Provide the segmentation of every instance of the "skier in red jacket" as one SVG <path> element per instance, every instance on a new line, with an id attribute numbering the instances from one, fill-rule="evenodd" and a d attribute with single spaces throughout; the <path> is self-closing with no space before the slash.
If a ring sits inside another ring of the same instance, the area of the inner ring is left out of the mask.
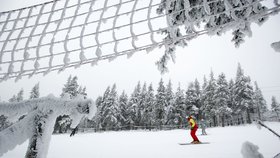
<path id="1" fill-rule="evenodd" d="M 190 143 L 196 144 L 199 144 L 200 142 L 195 133 L 196 133 L 196 132 L 198 128 L 198 126 L 192 117 L 193 116 L 190 116 L 187 118 L 189 123 L 191 127 L 191 133 L 190 131 L 191 136 L 193 139 L 194 140 Z"/>

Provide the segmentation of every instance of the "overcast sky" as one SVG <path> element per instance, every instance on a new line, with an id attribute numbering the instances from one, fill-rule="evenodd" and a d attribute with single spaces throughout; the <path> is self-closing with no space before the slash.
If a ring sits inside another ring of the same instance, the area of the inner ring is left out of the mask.
<path id="1" fill-rule="evenodd" d="M 235 77 L 238 61 L 244 70 L 245 74 L 251 77 L 252 82 L 257 81 L 262 90 L 266 100 L 270 104 L 272 95 L 276 96 L 277 99 L 280 103 L 280 53 L 275 52 L 269 45 L 273 42 L 280 41 L 280 14 L 269 18 L 267 22 L 260 26 L 253 24 L 252 27 L 253 36 L 245 41 L 239 48 L 235 48 L 231 40 L 232 36 L 230 31 L 220 37 L 203 35 L 190 42 L 188 47 L 177 49 L 176 58 L 176 63 L 169 62 L 169 73 L 162 76 L 155 65 L 155 63 L 163 53 L 164 49 L 156 49 L 148 54 L 145 52 L 137 52 L 128 60 L 126 56 L 120 57 L 111 62 L 106 61 L 100 62 L 97 66 L 85 65 L 77 69 L 71 68 L 59 74 L 56 72 L 52 72 L 46 76 L 36 75 L 29 79 L 25 77 L 21 80 L 15 83 L 13 79 L 0 83 L 0 92 L 1 100 L 7 101 L 23 87 L 25 99 L 29 97 L 31 89 L 36 83 L 40 82 L 40 90 L 41 96 L 45 96 L 51 93 L 58 97 L 61 93 L 61 90 L 69 75 L 77 75 L 79 84 L 87 87 L 87 92 L 89 97 L 95 100 L 97 96 L 102 95 L 106 88 L 115 83 L 120 94 L 123 89 L 130 95 L 139 80 L 142 83 L 153 83 L 155 90 L 160 79 L 163 78 L 165 83 L 170 79 L 174 86 L 175 92 L 179 82 L 185 90 L 189 82 L 194 81 L 196 77 L 202 84 L 204 74 L 209 79 L 209 74 L 212 69 L 216 78 L 221 72 L 225 73 L 228 80 Z M 0 0 L 0 11 L 4 11 L 43 2 L 42 0 Z"/>

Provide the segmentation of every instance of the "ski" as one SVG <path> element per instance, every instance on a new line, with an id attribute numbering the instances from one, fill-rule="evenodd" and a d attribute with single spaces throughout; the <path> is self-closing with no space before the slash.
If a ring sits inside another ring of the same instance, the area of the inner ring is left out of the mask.
<path id="1" fill-rule="evenodd" d="M 196 144 L 192 143 L 179 143 L 179 145 L 195 145 L 206 144 L 210 144 L 210 142 L 201 142 Z"/>

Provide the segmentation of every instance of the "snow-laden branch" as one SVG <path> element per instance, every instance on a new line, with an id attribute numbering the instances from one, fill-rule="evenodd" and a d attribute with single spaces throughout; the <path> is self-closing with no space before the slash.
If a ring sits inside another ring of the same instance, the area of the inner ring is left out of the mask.
<path id="1" fill-rule="evenodd" d="M 163 33 L 167 34 L 164 40 L 166 44 L 165 45 L 165 52 L 163 56 L 157 64 L 161 72 L 166 72 L 166 65 L 168 60 L 168 56 L 166 52 L 173 50 L 168 54 L 173 54 L 175 57 L 175 50 L 178 45 L 183 47 L 187 45 L 187 41 L 193 40 L 196 36 L 190 36 L 190 38 L 181 38 L 187 35 L 196 35 L 198 31 L 202 28 L 206 29 L 208 35 L 220 35 L 225 32 L 232 30 L 233 37 L 232 40 L 237 48 L 242 43 L 246 40 L 243 39 L 247 36 L 252 37 L 251 23 L 256 23 L 260 25 L 265 22 L 268 17 L 269 9 L 265 6 L 261 4 L 261 1 L 255 0 L 246 1 L 236 0 L 226 0 L 222 1 L 218 0 L 209 1 L 205 0 L 199 0 L 195 1 L 189 0 L 161 0 L 162 4 L 165 4 L 159 6 L 157 10 L 157 14 L 166 14 L 167 24 L 168 28 L 162 30 Z M 279 7 L 277 2 L 274 2 L 276 8 Z M 224 25 L 228 25 L 225 28 Z"/>
<path id="2" fill-rule="evenodd" d="M 16 121 L 20 116 L 26 115 L 24 118 L 18 121 L 11 126 L 4 130 L 0 132 L 0 156 L 1 156 L 8 151 L 13 149 L 17 145 L 21 144 L 29 138 L 29 146 L 27 151 L 26 156 L 27 157 L 45 158 L 48 148 L 49 143 L 55 122 L 57 117 L 63 115 L 68 115 L 72 121 L 71 128 L 74 128 L 78 125 L 82 118 L 91 118 L 95 115 L 96 109 L 94 104 L 92 100 L 88 99 L 80 99 L 78 98 L 73 100 L 67 99 L 61 99 L 50 95 L 47 97 L 30 100 L 17 103 L 0 103 L 0 115 L 3 114 L 13 121 Z"/>

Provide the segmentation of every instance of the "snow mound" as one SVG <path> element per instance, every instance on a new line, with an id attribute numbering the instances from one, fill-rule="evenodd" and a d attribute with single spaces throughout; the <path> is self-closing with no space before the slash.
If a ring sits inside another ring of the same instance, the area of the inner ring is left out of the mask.
<path id="1" fill-rule="evenodd" d="M 264 158 L 262 154 L 258 152 L 259 147 L 250 142 L 247 141 L 243 143 L 242 147 L 241 152 L 243 156 L 243 158 Z"/>
<path id="2" fill-rule="evenodd" d="M 279 42 L 275 42 L 271 44 L 271 46 L 276 52 L 280 52 L 280 40 Z"/>

